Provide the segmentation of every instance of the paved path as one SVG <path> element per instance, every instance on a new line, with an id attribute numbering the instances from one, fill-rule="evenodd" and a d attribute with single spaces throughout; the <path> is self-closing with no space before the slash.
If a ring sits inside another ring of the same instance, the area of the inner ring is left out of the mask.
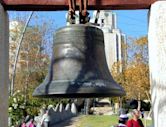
<path id="1" fill-rule="evenodd" d="M 53 126 L 51 127 L 79 127 L 78 122 L 79 121 L 81 116 L 76 116 L 78 117 L 74 117 L 70 119 L 64 121 Z"/>

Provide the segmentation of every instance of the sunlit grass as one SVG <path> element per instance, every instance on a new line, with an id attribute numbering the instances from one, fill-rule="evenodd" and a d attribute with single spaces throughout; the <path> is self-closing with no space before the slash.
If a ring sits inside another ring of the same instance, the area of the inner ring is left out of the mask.
<path id="1" fill-rule="evenodd" d="M 84 116 L 80 119 L 79 123 L 80 127 L 110 127 L 111 125 L 115 125 L 117 123 L 118 117 L 116 116 L 110 116 L 96 115 L 90 115 L 88 116 Z"/>

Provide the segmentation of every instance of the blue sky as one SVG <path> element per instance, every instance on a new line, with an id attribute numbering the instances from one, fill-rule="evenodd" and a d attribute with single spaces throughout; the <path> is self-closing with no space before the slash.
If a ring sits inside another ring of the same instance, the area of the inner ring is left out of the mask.
<path id="1" fill-rule="evenodd" d="M 119 11 L 114 11 L 117 15 L 117 24 L 119 29 L 128 36 L 134 37 L 138 37 L 147 35 L 148 27 L 148 10 L 121 10 Z M 65 20 L 66 11 L 57 11 L 53 12 L 35 12 L 35 14 L 36 14 L 43 19 L 53 21 L 54 26 L 52 27 L 58 27 L 58 28 L 66 25 L 66 18 Z M 15 16 L 18 15 L 22 14 L 23 15 L 28 15 L 29 12 L 9 12 L 10 19 Z"/>
<path id="2" fill-rule="evenodd" d="M 122 31 L 124 33 L 128 35 L 128 36 L 137 37 L 143 36 L 147 35 L 148 29 L 148 10 L 135 10 L 129 11 L 130 10 L 126 11 L 115 11 L 117 15 L 118 21 L 118 26 Z"/>

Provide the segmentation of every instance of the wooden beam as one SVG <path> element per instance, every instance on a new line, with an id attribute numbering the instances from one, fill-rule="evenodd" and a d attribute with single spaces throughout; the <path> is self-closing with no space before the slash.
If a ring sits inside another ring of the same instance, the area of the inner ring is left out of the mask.
<path id="1" fill-rule="evenodd" d="M 68 10 L 68 0 L 0 0 L 0 1 L 6 10 L 10 10 L 25 11 L 33 11 L 31 10 L 38 11 L 49 11 L 64 10 Z M 88 10 L 123 10 L 140 9 L 149 9 L 151 4 L 159 0 L 88 0 Z M 76 0 L 78 5 L 79 0 Z M 78 9 L 78 6 L 77 7 Z"/>

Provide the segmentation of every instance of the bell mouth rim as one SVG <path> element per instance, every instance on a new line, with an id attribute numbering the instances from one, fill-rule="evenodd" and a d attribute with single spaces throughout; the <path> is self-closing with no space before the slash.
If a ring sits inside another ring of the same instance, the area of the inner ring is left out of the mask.
<path id="1" fill-rule="evenodd" d="M 111 97 L 122 96 L 126 95 L 126 94 L 123 88 L 119 85 L 113 82 L 108 81 L 104 81 L 102 80 L 97 82 L 100 83 L 104 82 L 106 84 L 102 85 L 93 85 L 95 84 L 89 85 L 79 84 L 79 85 L 74 82 L 70 83 L 66 81 L 64 82 L 53 81 L 50 83 L 45 83 L 45 82 L 35 89 L 33 96 L 37 97 L 48 98 L 87 98 L 104 97 Z M 48 86 L 49 84 L 49 88 Z"/>
<path id="2" fill-rule="evenodd" d="M 74 94 L 68 94 L 64 93 L 66 94 L 56 94 L 42 95 L 33 95 L 33 97 L 44 98 L 69 98 L 67 99 L 74 98 L 93 98 L 108 97 L 121 97 L 127 95 L 124 93 L 119 95 L 118 93 L 113 95 L 106 94 L 98 95 L 96 93 L 82 94 L 83 93 L 77 94 L 72 95 Z"/>

